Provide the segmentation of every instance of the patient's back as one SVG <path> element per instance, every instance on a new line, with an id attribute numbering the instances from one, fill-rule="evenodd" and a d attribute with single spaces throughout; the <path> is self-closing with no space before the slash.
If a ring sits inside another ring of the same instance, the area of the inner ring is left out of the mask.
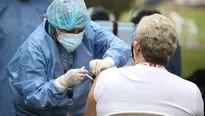
<path id="1" fill-rule="evenodd" d="M 99 77 L 95 87 L 94 93 L 94 97 L 97 103 L 96 109 L 98 116 L 103 116 L 117 112 L 148 112 L 157 113 L 165 115 L 184 116 L 203 116 L 203 101 L 201 97 L 200 92 L 196 85 L 181 78 L 170 73 L 163 68 L 151 67 L 141 64 L 137 64 L 137 65 L 125 68 L 115 68 L 109 69 L 101 73 L 100 77 Z"/>

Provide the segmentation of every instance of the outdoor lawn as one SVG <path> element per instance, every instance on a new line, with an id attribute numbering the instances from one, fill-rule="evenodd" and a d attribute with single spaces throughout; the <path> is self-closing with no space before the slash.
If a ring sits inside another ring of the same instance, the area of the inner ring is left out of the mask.
<path id="1" fill-rule="evenodd" d="M 205 68 L 205 49 L 201 49 L 203 48 L 199 49 L 182 49 L 182 75 L 183 77 L 187 77 L 189 75 L 194 71 L 200 68 Z M 175 10 L 182 16 L 186 18 L 190 18 L 194 19 L 197 25 L 199 30 L 198 39 L 198 40 L 201 45 L 201 46 L 205 46 L 205 10 L 193 8 L 179 8 Z"/>

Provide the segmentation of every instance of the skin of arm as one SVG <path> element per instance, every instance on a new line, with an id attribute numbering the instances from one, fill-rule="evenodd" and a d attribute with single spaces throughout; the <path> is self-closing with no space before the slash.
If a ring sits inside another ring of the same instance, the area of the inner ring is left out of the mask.
<path id="1" fill-rule="evenodd" d="M 94 91 L 96 83 L 100 75 L 100 73 L 96 78 L 92 85 L 91 89 L 89 93 L 86 106 L 85 111 L 85 112 L 84 116 L 96 116 L 97 115 L 96 110 L 96 102 L 94 98 Z"/>

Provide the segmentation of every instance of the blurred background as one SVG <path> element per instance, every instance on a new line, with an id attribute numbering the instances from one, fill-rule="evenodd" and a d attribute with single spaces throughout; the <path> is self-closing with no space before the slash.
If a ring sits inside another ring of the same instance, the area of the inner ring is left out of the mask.
<path id="1" fill-rule="evenodd" d="M 176 25 L 177 30 L 179 37 L 179 42 L 181 47 L 182 67 L 182 77 L 185 78 L 192 74 L 192 73 L 198 69 L 205 68 L 205 0 L 86 0 L 87 8 L 88 6 L 89 10 L 93 7 L 103 6 L 109 13 L 112 21 L 113 20 L 126 21 L 126 22 L 131 20 L 138 12 L 140 10 L 158 10 L 164 15 L 170 18 Z"/>

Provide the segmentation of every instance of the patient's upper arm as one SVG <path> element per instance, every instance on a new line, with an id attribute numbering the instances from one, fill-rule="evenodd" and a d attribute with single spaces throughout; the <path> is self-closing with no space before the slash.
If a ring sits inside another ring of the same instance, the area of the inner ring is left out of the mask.
<path id="1" fill-rule="evenodd" d="M 96 77 L 96 78 L 93 84 L 92 85 L 91 89 L 89 93 L 86 106 L 85 111 L 85 116 L 96 116 L 96 102 L 94 96 L 94 92 L 95 86 L 100 74 Z"/>
<path id="2" fill-rule="evenodd" d="M 113 68 L 105 70 L 98 75 L 95 80 L 91 88 L 90 93 L 89 93 L 87 102 L 85 112 L 85 116 L 95 116 L 97 115 L 96 108 L 97 104 L 100 100 L 100 96 L 101 96 L 105 93 L 107 84 L 111 83 L 110 82 L 109 79 L 113 76 L 111 76 L 113 72 L 116 68 Z"/>

